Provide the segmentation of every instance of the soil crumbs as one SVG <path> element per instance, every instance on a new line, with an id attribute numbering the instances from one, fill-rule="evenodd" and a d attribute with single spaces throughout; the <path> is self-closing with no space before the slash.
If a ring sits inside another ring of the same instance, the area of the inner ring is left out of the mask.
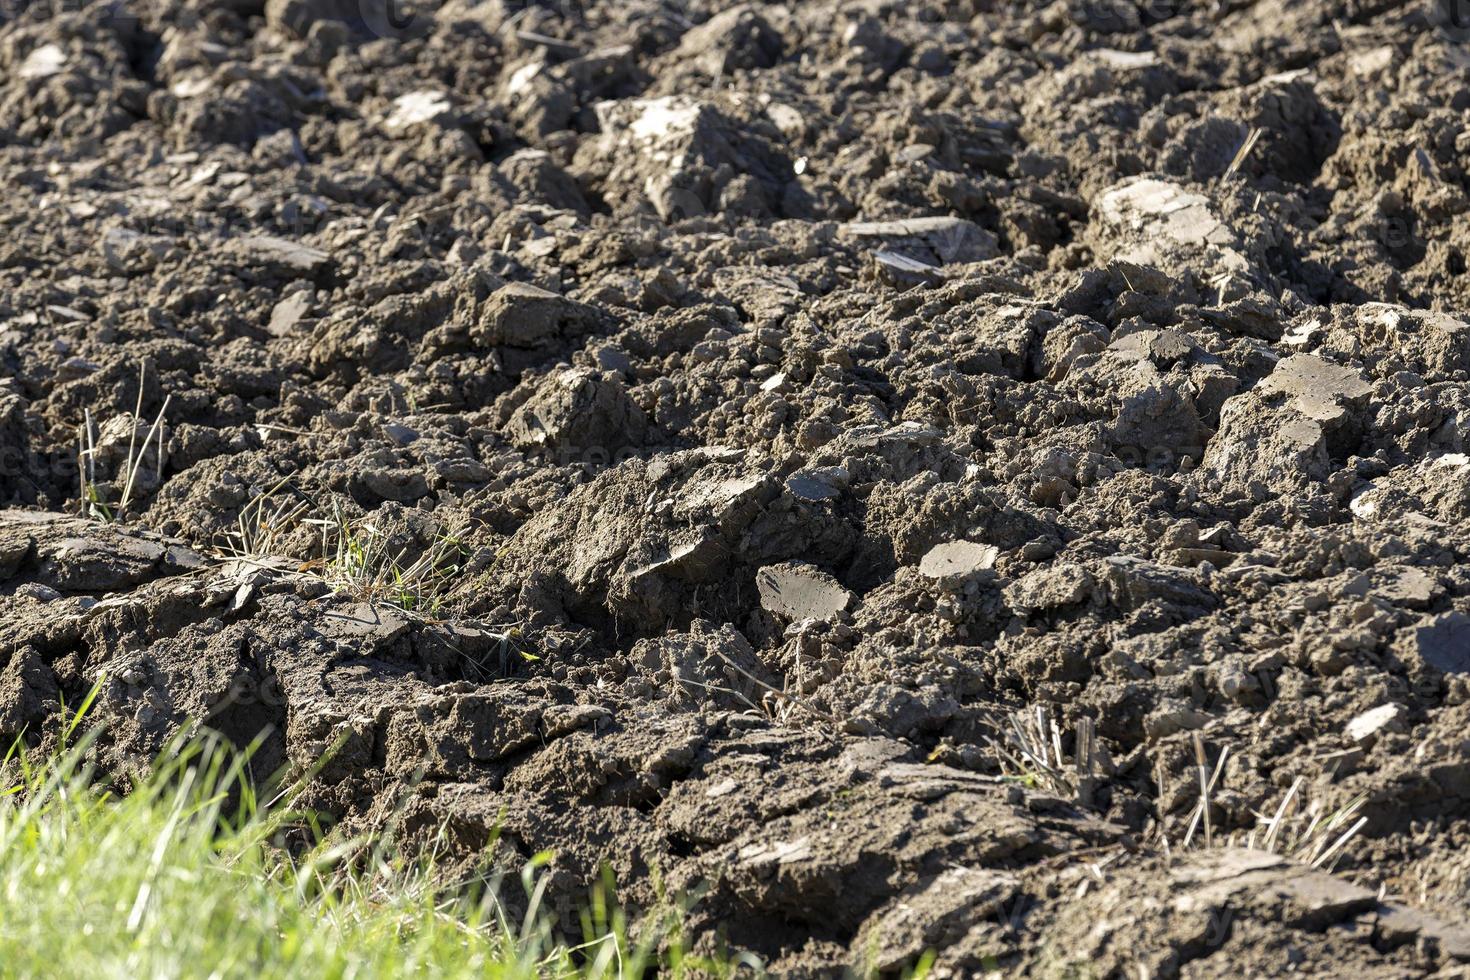
<path id="1" fill-rule="evenodd" d="M 819 3 L 248 0 L 13 4 L 0 28 L 0 162 L 7 188 L 0 223 L 0 738 L 43 744 L 100 678 L 98 765 L 136 773 L 189 718 L 257 748 L 256 772 L 312 770 L 310 803 L 350 830 L 399 819 L 407 836 L 447 832 L 455 860 L 511 866 L 551 849 L 552 891 L 570 912 L 606 863 L 627 905 L 698 891 L 692 933 L 756 953 L 783 976 L 903 972 L 935 950 L 934 974 L 1460 976 L 1470 962 L 1470 454 L 1470 46 L 1453 3 L 865 0 Z"/>

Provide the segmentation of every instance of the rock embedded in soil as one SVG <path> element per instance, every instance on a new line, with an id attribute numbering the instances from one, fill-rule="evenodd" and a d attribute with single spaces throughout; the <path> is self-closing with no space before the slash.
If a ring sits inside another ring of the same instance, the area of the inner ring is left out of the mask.
<path id="1" fill-rule="evenodd" d="M 1370 743 L 1380 734 L 1387 731 L 1401 731 L 1405 726 L 1407 710 L 1402 704 L 1390 703 L 1369 710 L 1353 718 L 1346 727 L 1346 734 L 1349 740 L 1356 743 Z"/>
<path id="2" fill-rule="evenodd" d="M 1366 406 L 1372 389 L 1354 368 L 1337 366 L 1311 355 L 1294 355 L 1281 361 L 1257 389 L 1265 398 L 1283 397 L 1290 408 L 1300 415 L 1321 426 L 1330 445 L 1341 447 L 1352 445 L 1352 424 Z"/>
<path id="3" fill-rule="evenodd" d="M 963 540 L 933 546 L 922 558 L 919 565 L 920 572 L 927 577 L 941 580 L 952 579 L 961 579 L 972 576 L 979 572 L 992 569 L 1000 551 L 993 546 Z"/>
<path id="4" fill-rule="evenodd" d="M 738 5 L 717 14 L 684 34 L 679 46 L 671 55 L 674 65 L 693 63 L 711 78 L 721 78 L 741 70 L 768 68 L 775 64 L 783 52 L 783 39 L 754 6 Z"/>
<path id="5" fill-rule="evenodd" d="M 776 147 L 751 132 L 712 103 L 700 101 L 683 94 L 655 98 L 601 102 L 597 106 L 598 125 L 604 135 L 598 151 L 610 167 L 603 183 L 604 197 L 611 193 L 624 200 L 646 200 L 666 222 L 721 212 L 717 182 L 727 171 L 753 176 L 766 201 L 779 198 L 782 184 L 790 176 L 790 165 Z M 755 213 L 743 217 L 757 217 L 768 208 L 759 205 Z"/>
<path id="6" fill-rule="evenodd" d="M 47 78 L 61 73 L 66 67 L 68 60 L 65 52 L 60 46 L 53 43 L 39 46 L 29 53 L 19 67 L 18 74 L 21 79 L 36 79 Z"/>
<path id="7" fill-rule="evenodd" d="M 311 309 L 314 301 L 314 292 L 308 289 L 295 292 L 278 302 L 273 308 L 266 328 L 268 333 L 277 338 L 288 337 L 294 332 Z"/>
<path id="8" fill-rule="evenodd" d="M 767 611 L 786 620 L 796 622 L 810 619 L 822 621 L 833 619 L 847 609 L 853 598 L 851 593 L 829 575 L 812 566 L 794 562 L 789 562 L 760 569 L 756 579 L 762 606 Z"/>
<path id="9" fill-rule="evenodd" d="M 485 304 L 478 321 L 471 330 L 471 338 L 480 343 L 529 350 L 542 349 L 557 341 L 590 332 L 599 319 L 596 311 L 556 293 L 527 283 L 513 282 L 501 286 Z"/>
<path id="10" fill-rule="evenodd" d="M 1450 674 L 1470 673 L 1470 616 L 1455 610 L 1430 618 L 1412 629 L 1411 648 L 1422 662 L 1435 670 Z"/>
<path id="11" fill-rule="evenodd" d="M 754 707 L 763 699 L 766 687 L 765 672 L 747 639 L 728 625 L 716 630 L 711 624 L 696 620 L 689 634 L 673 634 L 660 639 L 641 641 L 633 656 L 655 685 L 669 688 L 680 699 L 698 704 L 719 706 L 728 710 L 744 710 Z"/>
<path id="12" fill-rule="evenodd" d="M 290 279 L 300 277 L 314 278 L 330 269 L 330 255 L 325 251 L 294 241 L 270 235 L 250 235 L 228 242 L 224 249 L 228 260 L 247 272 Z"/>
<path id="13" fill-rule="evenodd" d="M 266 22 L 271 26 L 298 38 L 306 38 L 314 25 L 325 22 L 333 22 L 346 26 L 363 26 L 363 8 L 356 0 L 268 0 L 264 10 Z"/>
<path id="14" fill-rule="evenodd" d="M 437 123 L 448 119 L 452 112 L 452 104 L 444 92 L 432 89 L 420 89 L 403 95 L 394 100 L 391 111 L 382 123 L 385 132 L 392 136 L 399 137 L 409 134 L 414 128 L 430 123 Z"/>
<path id="15" fill-rule="evenodd" d="M 792 496 L 802 500 L 815 503 L 834 499 L 840 496 L 851 478 L 842 467 L 826 467 L 800 471 L 787 478 L 785 488 Z"/>

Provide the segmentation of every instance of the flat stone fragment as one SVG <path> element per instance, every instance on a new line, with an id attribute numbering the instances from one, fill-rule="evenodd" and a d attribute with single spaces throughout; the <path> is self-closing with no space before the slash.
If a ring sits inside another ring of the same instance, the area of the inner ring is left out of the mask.
<path id="1" fill-rule="evenodd" d="M 303 290 L 292 294 L 277 303 L 272 312 L 266 332 L 277 338 L 289 336 L 309 311 L 315 295 L 311 290 Z"/>
<path id="2" fill-rule="evenodd" d="M 392 110 L 383 122 L 384 130 L 394 136 L 401 136 L 417 125 L 443 120 L 451 111 L 452 105 L 445 93 L 437 90 L 426 89 L 412 91 L 399 97 L 394 101 Z"/>
<path id="3" fill-rule="evenodd" d="M 408 631 L 409 624 L 406 618 L 394 609 L 377 603 L 359 602 L 353 605 L 326 613 L 322 618 L 322 633 L 339 642 L 350 643 L 371 642 L 381 644 L 393 641 Z"/>
<path id="4" fill-rule="evenodd" d="M 46 583 L 64 591 L 105 592 L 134 586 L 151 577 L 166 552 L 165 547 L 157 542 L 120 535 L 99 535 L 95 537 L 71 537 L 41 545 L 37 549 L 41 572 Z"/>
<path id="5" fill-rule="evenodd" d="M 53 43 L 40 46 L 30 53 L 20 67 L 17 74 L 23 79 L 37 79 L 49 77 L 60 73 L 66 68 L 68 60 L 65 52 L 59 45 Z"/>
<path id="6" fill-rule="evenodd" d="M 1187 334 L 1175 329 L 1143 330 L 1128 334 L 1110 343 L 1107 349 L 1112 354 L 1131 361 L 1149 360 L 1159 366 L 1164 367 L 1195 354 L 1200 351 L 1200 345 Z"/>
<path id="7" fill-rule="evenodd" d="M 913 239 L 923 242 L 943 263 L 960 263 L 985 260 L 999 254 L 997 239 L 993 233 L 966 219 L 948 216 L 936 216 L 881 221 L 849 222 L 840 228 L 844 235 L 855 238 L 902 239 Z"/>
<path id="8" fill-rule="evenodd" d="M 960 218 L 942 216 L 938 217 L 921 217 L 886 221 L 850 222 L 843 226 L 843 232 L 858 237 L 893 237 L 918 236 L 940 231 L 952 230 L 972 223 Z"/>
<path id="9" fill-rule="evenodd" d="M 226 247 L 227 252 L 242 266 L 285 275 L 304 276 L 313 276 L 324 270 L 330 263 L 330 255 L 322 250 L 283 238 L 264 235 L 250 235 L 231 241 Z"/>
<path id="10" fill-rule="evenodd" d="M 1412 643 L 1419 656 L 1428 666 L 1446 673 L 1470 673 L 1470 617 L 1461 612 L 1448 612 L 1435 617 L 1426 624 L 1414 629 Z"/>
<path id="11" fill-rule="evenodd" d="M 1154 52 L 1134 52 L 1105 48 L 1088 52 L 1089 56 L 1101 62 L 1109 68 L 1115 70 L 1133 70 L 1154 67 L 1159 63 L 1159 55 Z"/>
<path id="12" fill-rule="evenodd" d="M 757 585 L 763 608 L 774 615 L 793 621 L 809 619 L 830 620 L 846 609 L 853 595 L 829 575 L 814 566 L 793 562 L 762 568 L 757 575 Z"/>
<path id="13" fill-rule="evenodd" d="M 1288 357 L 1278 363 L 1270 376 L 1261 383 L 1261 392 L 1266 395 L 1279 394 L 1287 396 L 1295 408 L 1305 416 L 1319 422 L 1332 422 L 1345 415 L 1346 405 L 1363 401 L 1372 390 L 1356 369 L 1339 366 L 1313 355 L 1302 354 Z"/>
<path id="14" fill-rule="evenodd" d="M 1175 241 L 1186 244 L 1228 244 L 1234 237 L 1210 211 L 1208 200 L 1169 181 L 1145 178 L 1128 182 L 1104 192 L 1100 202 L 1103 217 L 1116 224 L 1136 223 L 1162 218 L 1164 234 Z"/>
<path id="15" fill-rule="evenodd" d="M 968 576 L 976 572 L 993 568 L 999 553 L 999 548 L 966 540 L 961 540 L 933 546 L 920 560 L 919 571 L 927 577 L 938 579 Z"/>
<path id="16" fill-rule="evenodd" d="M 1404 704 L 1390 703 L 1369 710 L 1353 718 L 1346 727 L 1345 732 L 1348 738 L 1355 743 L 1369 742 L 1385 731 L 1393 731 L 1402 730 L 1408 711 Z"/>
<path id="17" fill-rule="evenodd" d="M 1392 902 L 1379 905 L 1375 924 L 1378 932 L 1387 938 L 1409 941 L 1417 937 L 1429 938 L 1437 945 L 1442 954 L 1463 962 L 1470 959 L 1470 929 L 1451 924 L 1420 910 Z"/>
<path id="18" fill-rule="evenodd" d="M 793 841 L 776 841 L 765 843 L 748 845 L 741 850 L 740 855 L 742 863 L 749 865 L 768 864 L 772 863 L 783 865 L 808 860 L 813 856 L 809 837 L 802 837 Z"/>
<path id="19" fill-rule="evenodd" d="M 847 472 L 834 468 L 800 471 L 787 478 L 785 485 L 788 492 L 795 498 L 810 502 L 822 502 L 840 496 L 847 482 Z"/>
<path id="20" fill-rule="evenodd" d="M 1315 925 L 1320 927 L 1372 908 L 1376 904 L 1374 892 L 1326 873 L 1297 864 L 1275 854 L 1231 847 L 1216 854 L 1206 854 L 1170 874 L 1179 895 L 1174 904 L 1181 910 L 1206 910 L 1226 904 L 1246 904 L 1282 918 L 1288 918 L 1308 927 Z"/>
<path id="21" fill-rule="evenodd" d="M 1376 585 L 1375 590 L 1378 594 L 1396 603 L 1416 608 L 1426 608 L 1440 588 L 1437 578 L 1422 569 L 1414 567 L 1404 567 L 1392 570 L 1386 580 Z"/>
<path id="22" fill-rule="evenodd" d="M 875 260 L 886 269 L 899 273 L 926 274 L 934 271 L 935 266 L 889 250 L 880 250 L 874 254 Z"/>

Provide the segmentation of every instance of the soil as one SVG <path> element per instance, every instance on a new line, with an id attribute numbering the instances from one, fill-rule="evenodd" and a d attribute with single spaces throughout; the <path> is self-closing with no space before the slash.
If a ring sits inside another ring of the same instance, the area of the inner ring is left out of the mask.
<path id="1" fill-rule="evenodd" d="M 191 718 L 257 748 L 256 773 L 311 771 L 308 803 L 353 832 L 397 821 L 412 840 L 445 833 L 453 860 L 511 867 L 552 849 L 551 892 L 569 916 L 606 863 L 633 909 L 666 894 L 702 894 L 688 924 L 701 949 L 748 950 L 780 975 L 899 974 L 936 949 L 935 974 L 1464 976 L 1470 957 L 1470 316 L 1470 32 L 1453 2 L 852 0 L 792 3 L 256 0 L 12 4 L 0 29 L 0 283 L 0 738 L 44 746 L 100 677 L 98 766 L 136 772 Z M 319 522 L 329 513 L 437 566 L 432 596 L 395 604 L 333 581 Z M 1298 781 L 1326 813 L 1362 797 L 1363 828 L 1322 866 L 1242 847 Z M 1055 718 L 1066 757 L 1092 731 L 1097 770 L 1075 796 L 1004 761 L 1010 711 Z M 1199 752 L 1220 777 L 1208 796 L 1210 844 L 1195 831 Z"/>

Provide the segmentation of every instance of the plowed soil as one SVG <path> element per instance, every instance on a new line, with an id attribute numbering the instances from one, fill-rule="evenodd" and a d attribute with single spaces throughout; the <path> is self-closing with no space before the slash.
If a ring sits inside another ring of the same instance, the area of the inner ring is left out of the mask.
<path id="1" fill-rule="evenodd" d="M 688 923 L 702 949 L 746 950 L 784 976 L 903 972 L 937 950 L 936 975 L 1460 976 L 1470 958 L 1470 327 L 1470 13 L 1454 0 L 1116 0 L 725 3 L 721 0 L 451 0 L 441 6 L 342 0 L 87 2 L 10 4 L 0 34 L 0 669 L 0 738 L 44 747 L 95 684 L 101 770 L 137 772 L 191 719 L 252 743 L 257 774 L 311 772 L 310 803 L 352 833 L 397 822 L 411 840 L 446 832 L 452 861 L 512 867 L 551 849 L 551 893 L 569 918 L 605 864 L 632 910 L 667 894 L 701 894 Z"/>

